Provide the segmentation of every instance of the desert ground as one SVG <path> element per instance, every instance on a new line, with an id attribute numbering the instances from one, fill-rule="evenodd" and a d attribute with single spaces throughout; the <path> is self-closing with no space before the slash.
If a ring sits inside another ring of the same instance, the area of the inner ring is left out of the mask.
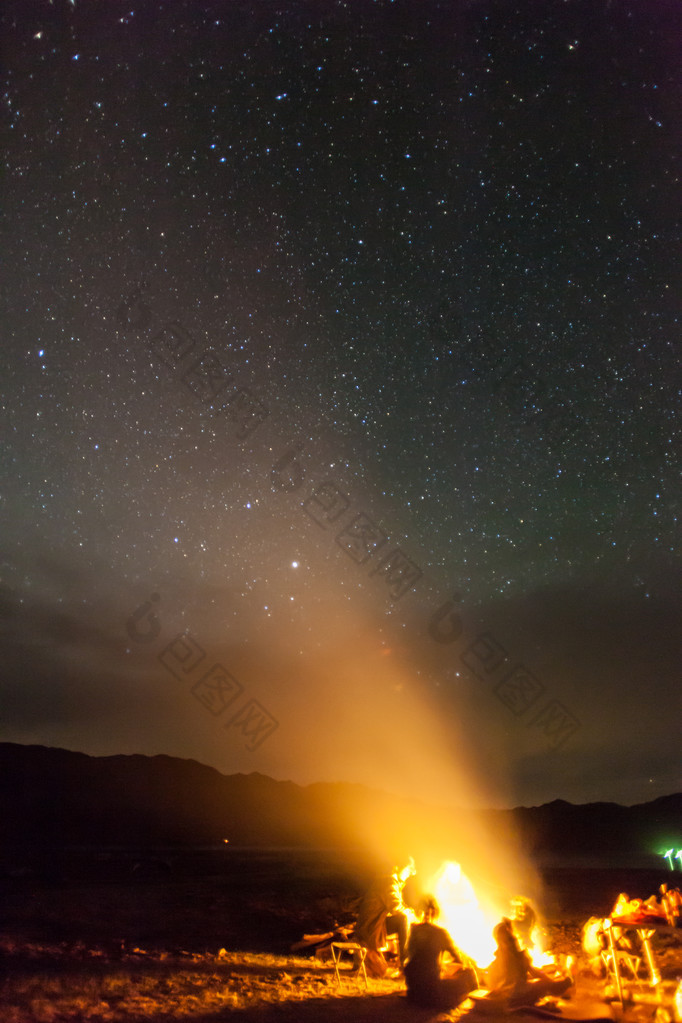
<path id="1" fill-rule="evenodd" d="M 0 960 L 3 976 L 0 998 L 1 1023 L 55 1023 L 59 1021 L 211 1023 L 229 1017 L 249 1023 L 336 1021 L 364 1023 L 469 1019 L 538 1018 L 469 1001 L 447 1014 L 413 1008 L 407 1003 L 402 980 L 370 980 L 368 988 L 344 966 L 339 985 L 331 961 L 290 952 L 304 934 L 318 934 L 352 922 L 358 900 L 369 877 L 369 866 L 358 858 L 321 851 L 212 850 L 154 852 L 70 850 L 48 855 L 17 849 L 4 861 L 0 886 L 4 916 L 0 929 Z M 657 1003 L 640 984 L 626 1005 L 605 998 L 605 982 L 589 971 L 580 947 L 580 930 L 589 915 L 606 916 L 620 890 L 641 898 L 652 894 L 666 877 L 660 872 L 603 869 L 547 870 L 544 911 L 547 939 L 552 952 L 578 957 L 578 973 L 569 1000 L 553 1007 L 569 1018 L 610 1018 L 665 1023 L 670 1017 L 669 1000 Z M 682 973 L 682 933 L 656 934 L 653 945 L 667 992 Z"/>

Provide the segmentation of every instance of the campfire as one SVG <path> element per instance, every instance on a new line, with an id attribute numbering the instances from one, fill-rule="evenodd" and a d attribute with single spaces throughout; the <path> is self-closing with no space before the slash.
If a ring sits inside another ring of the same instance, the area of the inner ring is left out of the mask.
<path id="1" fill-rule="evenodd" d="M 445 861 L 431 880 L 428 887 L 437 899 L 441 912 L 439 923 L 449 932 L 455 945 L 480 968 L 486 968 L 494 958 L 495 948 L 493 929 L 503 916 L 510 916 L 509 902 L 484 903 L 477 895 L 471 882 L 456 861 Z M 554 958 L 542 948 L 542 933 L 536 924 L 532 930 L 527 950 L 535 966 L 541 967 L 554 964 Z"/>
<path id="2" fill-rule="evenodd" d="M 456 946 L 479 966 L 486 967 L 492 960 L 495 949 L 495 943 L 492 936 L 493 927 L 505 913 L 497 911 L 492 907 L 482 908 L 471 883 L 457 862 L 445 861 L 429 884 L 430 889 L 436 897 L 441 910 L 440 923 L 450 934 Z"/>

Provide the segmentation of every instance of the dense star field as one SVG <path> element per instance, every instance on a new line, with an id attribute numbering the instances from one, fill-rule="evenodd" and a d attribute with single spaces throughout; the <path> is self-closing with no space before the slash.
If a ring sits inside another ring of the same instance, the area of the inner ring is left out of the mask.
<path id="1" fill-rule="evenodd" d="M 60 745 L 96 754 L 140 752 L 192 757 L 224 771 L 258 771 L 301 783 L 340 779 L 502 805 L 551 799 L 642 801 L 679 789 L 679 464 L 680 126 L 682 11 L 678 3 L 619 0 L 410 2 L 22 2 L 2 8 L 5 142 L 2 422 L 2 740 Z"/>

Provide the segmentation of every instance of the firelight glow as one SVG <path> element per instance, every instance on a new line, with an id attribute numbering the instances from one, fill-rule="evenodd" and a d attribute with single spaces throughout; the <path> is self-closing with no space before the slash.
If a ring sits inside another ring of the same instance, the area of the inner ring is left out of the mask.
<path id="1" fill-rule="evenodd" d="M 449 933 L 455 945 L 481 969 L 487 968 L 492 962 L 496 947 L 493 932 L 495 926 L 509 911 L 504 901 L 484 903 L 477 895 L 471 882 L 457 862 L 449 860 L 444 862 L 430 881 L 429 889 L 434 895 L 441 910 L 439 922 Z M 528 950 L 535 967 L 554 966 L 554 956 L 542 948 L 542 935 L 539 928 L 535 926 L 532 936 L 534 948 Z"/>
<path id="2" fill-rule="evenodd" d="M 557 800 L 642 803 L 679 789 L 679 546 L 676 261 L 670 259 L 670 211 L 679 207 L 675 132 L 677 4 L 632 4 L 626 20 L 612 4 L 514 5 L 437 3 L 357 4 L 348 20 L 331 4 L 317 4 L 313 23 L 264 3 L 223 3 L 215 20 L 204 5 L 150 2 L 122 23 L 116 4 L 14 5 L 0 16 L 9 81 L 3 101 L 16 129 L 7 134 L 5 340 L 2 533 L 0 540 L 2 741 L 66 747 L 96 756 L 158 753 L 197 761 L 228 775 L 253 772 L 299 785 L 344 781 L 450 806 L 521 807 Z M 211 661 L 242 687 L 228 731 L 218 688 L 211 710 L 193 688 Z M 171 685 L 159 656 L 181 629 L 206 659 Z M 455 856 L 480 890 L 468 835 L 441 848 L 430 836 L 443 814 L 416 835 L 438 859 Z M 131 644 L 126 622 L 154 591 L 159 640 Z M 243 735 L 245 703 L 278 723 L 257 749 Z M 78 8 L 73 38 L 59 19 Z M 459 783 L 465 759 L 478 786 Z M 403 8 L 422 28 L 405 34 Z M 139 81 L 120 102 L 132 66 Z"/>
<path id="3" fill-rule="evenodd" d="M 492 935 L 493 929 L 504 913 L 492 906 L 483 908 L 478 899 L 471 883 L 462 870 L 460 864 L 453 861 L 445 861 L 432 880 L 429 887 L 434 894 L 441 910 L 440 924 L 449 932 L 456 946 L 480 966 L 487 967 L 493 959 L 495 948 L 495 942 Z"/>

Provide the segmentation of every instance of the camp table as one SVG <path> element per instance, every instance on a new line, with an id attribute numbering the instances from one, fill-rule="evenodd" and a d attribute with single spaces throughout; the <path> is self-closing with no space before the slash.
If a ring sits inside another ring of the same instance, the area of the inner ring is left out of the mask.
<path id="1" fill-rule="evenodd" d="M 624 980 L 619 962 L 619 952 L 613 932 L 615 928 L 632 931 L 637 934 L 643 951 L 648 973 L 648 980 L 641 982 L 634 978 L 632 983 L 645 983 L 648 990 L 645 997 L 638 997 L 635 993 L 629 992 L 633 1001 L 651 1001 L 651 994 L 656 996 L 655 1000 L 660 1002 L 663 991 L 660 974 L 651 944 L 651 938 L 654 933 L 673 933 L 674 929 L 665 922 L 657 922 L 656 918 L 647 921 L 624 918 L 609 918 L 604 920 L 604 929 L 608 935 L 610 955 L 607 967 L 614 977 L 618 996 L 622 1009 L 624 1001 Z"/>

